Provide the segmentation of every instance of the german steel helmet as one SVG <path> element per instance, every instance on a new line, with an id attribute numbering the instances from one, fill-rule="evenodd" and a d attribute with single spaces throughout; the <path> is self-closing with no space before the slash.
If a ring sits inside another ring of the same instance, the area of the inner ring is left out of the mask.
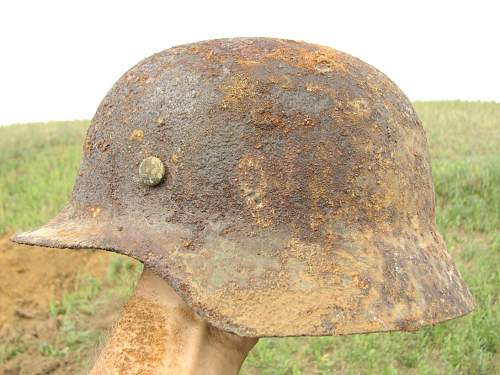
<path id="1" fill-rule="evenodd" d="M 208 41 L 171 48 L 145 59 L 123 75 L 104 98 L 93 119 L 83 146 L 83 159 L 70 202 L 54 220 L 39 229 L 15 236 L 15 242 L 61 248 L 101 248 L 134 257 L 165 279 L 198 314 L 214 326 L 244 336 L 326 335 L 413 329 L 466 314 L 473 309 L 473 299 L 457 271 L 436 228 L 431 168 L 424 129 L 409 101 L 393 82 L 373 67 L 349 55 L 329 48 L 295 41 L 263 38 L 239 38 Z"/>

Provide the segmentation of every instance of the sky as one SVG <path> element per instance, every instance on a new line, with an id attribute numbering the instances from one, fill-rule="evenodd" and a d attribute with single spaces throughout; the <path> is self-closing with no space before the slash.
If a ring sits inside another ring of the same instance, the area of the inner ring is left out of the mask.
<path id="1" fill-rule="evenodd" d="M 451 1 L 444 0 L 394 1 L 336 1 L 328 0 L 276 1 L 268 0 L 196 1 L 102 0 L 98 1 L 0 0 L 0 124 L 92 118 L 98 105 L 112 85 L 125 71 L 147 56 L 175 45 L 214 38 L 246 36 L 266 36 L 300 40 L 329 46 L 351 54 L 375 66 L 395 81 L 411 100 L 465 100 L 500 101 L 500 2 L 495 0 Z"/>

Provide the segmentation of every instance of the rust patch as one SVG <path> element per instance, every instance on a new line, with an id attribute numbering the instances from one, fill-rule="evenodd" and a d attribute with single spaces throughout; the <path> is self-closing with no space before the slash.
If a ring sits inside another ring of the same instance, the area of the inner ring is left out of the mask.
<path id="1" fill-rule="evenodd" d="M 90 136 L 87 135 L 84 142 L 84 153 L 85 155 L 89 155 L 91 151 L 92 145 L 92 141 L 90 137 Z"/>
<path id="2" fill-rule="evenodd" d="M 88 210 L 90 210 L 90 213 L 92 218 L 97 218 L 95 217 L 99 216 L 100 212 L 101 212 L 101 208 L 99 207 L 92 207 Z"/>
<path id="3" fill-rule="evenodd" d="M 268 104 L 267 106 L 263 105 L 262 107 L 251 110 L 250 115 L 251 115 L 252 123 L 256 126 L 260 128 L 277 127 L 283 127 L 286 125 L 287 119 L 285 112 L 277 113 L 272 112 L 272 105 Z"/>
<path id="4" fill-rule="evenodd" d="M 276 85 L 280 87 L 285 90 L 293 90 L 297 89 L 297 85 L 288 75 L 282 74 L 270 74 L 268 78 L 268 82 Z"/>
<path id="5" fill-rule="evenodd" d="M 175 153 L 174 152 L 171 156 L 171 158 L 170 158 L 172 163 L 176 164 L 179 160 L 180 158 L 179 154 Z"/>
<path id="6" fill-rule="evenodd" d="M 332 72 L 336 72 L 347 73 L 350 60 L 350 56 L 348 55 L 324 46 L 314 46 L 314 48 L 306 47 L 300 47 L 292 50 L 287 46 L 277 48 L 266 55 L 266 58 L 282 61 L 294 66 L 322 74 Z"/>
<path id="7" fill-rule="evenodd" d="M 111 144 L 111 140 L 109 139 L 105 139 L 100 141 L 99 141 L 96 146 L 101 152 L 103 152 L 107 151 Z"/>
<path id="8" fill-rule="evenodd" d="M 227 108 L 236 106 L 240 105 L 243 99 L 248 98 L 255 98 L 256 94 L 256 90 L 255 85 L 243 72 L 232 75 L 228 83 L 219 86 L 219 90 L 220 89 L 224 95 L 222 104 L 223 108 Z"/>
<path id="9" fill-rule="evenodd" d="M 137 129 L 133 129 L 131 133 L 129 135 L 128 139 L 132 141 L 142 141 L 144 138 L 144 134 L 143 130 Z"/>
<path id="10" fill-rule="evenodd" d="M 215 52 L 209 42 L 205 44 L 193 45 L 189 46 L 186 50 L 187 53 L 196 55 L 201 56 L 204 61 L 214 63 L 220 64 L 224 62 L 224 56 Z"/>

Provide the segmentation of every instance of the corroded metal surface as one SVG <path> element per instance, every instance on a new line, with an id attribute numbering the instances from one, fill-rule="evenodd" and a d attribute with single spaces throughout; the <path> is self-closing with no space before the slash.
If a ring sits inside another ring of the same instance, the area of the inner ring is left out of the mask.
<path id="1" fill-rule="evenodd" d="M 257 38 L 215 40 L 172 48 L 145 59 L 122 76 L 102 102 L 92 122 L 84 147 L 84 156 L 70 205 L 46 227 L 15 237 L 18 242 L 57 247 L 94 247 L 112 250 L 135 257 L 167 280 L 192 308 L 217 327 L 247 336 L 323 335 L 394 330 L 409 330 L 462 315 L 473 309 L 473 300 L 455 267 L 435 226 L 434 195 L 425 133 L 409 101 L 393 82 L 373 67 L 353 57 L 330 48 L 286 40 Z M 158 186 L 144 186 L 137 171 L 141 161 L 151 155 L 160 158 L 169 172 Z"/>
<path id="2" fill-rule="evenodd" d="M 143 183 L 148 186 L 155 186 L 159 184 L 163 180 L 166 171 L 163 162 L 159 158 L 152 156 L 146 158 L 140 163 L 139 168 L 139 174 L 141 178 Z"/>

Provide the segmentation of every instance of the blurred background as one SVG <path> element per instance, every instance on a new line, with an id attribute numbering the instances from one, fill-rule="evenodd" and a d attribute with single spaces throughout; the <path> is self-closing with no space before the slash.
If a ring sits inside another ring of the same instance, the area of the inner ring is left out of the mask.
<path id="1" fill-rule="evenodd" d="M 493 1 L 247 1 L 33 1 L 20 0 L 0 2 L 0 216 L 0 374 L 87 374 L 98 348 L 132 292 L 142 267 L 131 259 L 94 250 L 76 252 L 24 247 L 8 242 L 10 234 L 39 225 L 57 213 L 69 197 L 78 168 L 85 131 L 101 99 L 124 72 L 145 57 L 174 45 L 214 38 L 244 36 L 266 36 L 300 40 L 327 45 L 358 57 L 386 73 L 411 99 L 425 127 L 430 144 L 437 201 L 437 221 L 455 261 L 475 297 L 478 309 L 467 317 L 411 333 L 389 333 L 344 337 L 261 339 L 243 367 L 242 374 L 500 374 L 500 147 L 500 40 L 499 4 Z"/>

